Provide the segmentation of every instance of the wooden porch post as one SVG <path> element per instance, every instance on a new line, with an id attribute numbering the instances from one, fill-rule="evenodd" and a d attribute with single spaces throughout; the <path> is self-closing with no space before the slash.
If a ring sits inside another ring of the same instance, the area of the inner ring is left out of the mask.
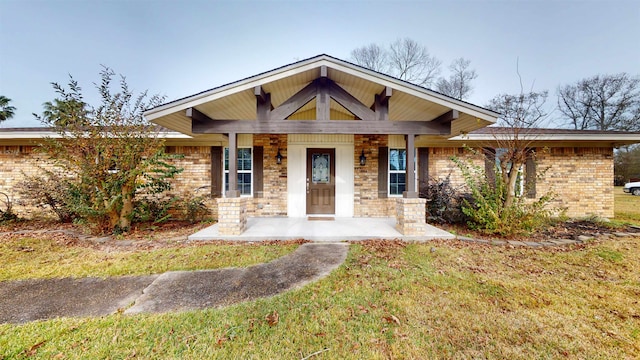
<path id="1" fill-rule="evenodd" d="M 226 193 L 226 198 L 233 198 L 241 196 L 238 190 L 237 177 L 238 172 L 237 163 L 237 133 L 229 133 L 228 137 L 229 139 L 229 189 Z"/>
<path id="2" fill-rule="evenodd" d="M 404 198 L 418 198 L 418 192 L 416 191 L 415 180 L 415 134 L 407 134 L 406 137 L 406 191 L 402 193 Z"/>

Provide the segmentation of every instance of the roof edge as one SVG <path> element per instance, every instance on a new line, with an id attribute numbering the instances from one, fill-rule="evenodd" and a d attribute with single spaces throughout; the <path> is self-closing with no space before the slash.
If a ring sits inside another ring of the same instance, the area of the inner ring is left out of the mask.
<path id="1" fill-rule="evenodd" d="M 191 106 L 197 106 L 199 101 L 205 98 L 240 87 L 259 82 L 270 77 L 275 77 L 296 70 L 303 71 L 321 66 L 325 62 L 339 66 L 371 76 L 379 79 L 383 82 L 388 82 L 393 84 L 431 97 L 450 104 L 454 104 L 470 110 L 474 116 L 482 115 L 483 120 L 494 123 L 500 114 L 492 110 L 464 101 L 456 99 L 424 87 L 364 67 L 326 54 L 323 54 L 305 59 L 248 77 L 203 91 L 195 94 L 174 100 L 147 110 L 144 112 L 144 116 L 151 120 L 167 115 L 170 113 L 181 110 L 180 107 L 190 103 L 196 103 Z M 172 108 L 179 108 L 171 112 Z M 316 62 L 318 66 L 313 66 Z"/>

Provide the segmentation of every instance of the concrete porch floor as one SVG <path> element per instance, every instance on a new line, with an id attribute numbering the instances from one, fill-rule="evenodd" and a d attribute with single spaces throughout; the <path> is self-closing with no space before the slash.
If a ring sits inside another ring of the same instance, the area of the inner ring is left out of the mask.
<path id="1" fill-rule="evenodd" d="M 226 235 L 220 235 L 216 224 L 202 230 L 188 237 L 189 240 L 215 240 L 238 241 L 258 241 L 304 239 L 312 241 L 325 241 L 329 242 L 366 240 L 371 239 L 400 239 L 408 241 L 423 241 L 437 239 L 454 239 L 455 235 L 427 224 L 427 230 L 423 236 L 405 236 L 395 230 L 395 218 L 335 218 L 335 220 L 310 220 L 304 218 L 272 217 L 270 218 L 248 218 L 246 231 L 242 234 L 234 236 Z"/>

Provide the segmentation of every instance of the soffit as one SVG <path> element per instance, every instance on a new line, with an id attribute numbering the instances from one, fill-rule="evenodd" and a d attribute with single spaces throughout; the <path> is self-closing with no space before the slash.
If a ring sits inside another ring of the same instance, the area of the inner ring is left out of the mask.
<path id="1" fill-rule="evenodd" d="M 185 108 L 194 107 L 212 119 L 231 120 L 256 120 L 256 99 L 254 93 L 254 86 L 261 86 L 264 93 L 270 94 L 272 106 L 276 108 L 320 76 L 320 66 L 327 66 L 327 77 L 367 107 L 373 106 L 375 95 L 381 93 L 387 87 L 391 87 L 392 95 L 389 99 L 389 121 L 430 121 L 453 109 L 458 110 L 461 117 L 452 123 L 452 135 L 468 132 L 490 124 L 495 121 L 495 113 L 447 97 L 384 75 L 380 74 L 325 56 L 321 56 L 316 59 L 312 58 L 296 67 L 288 68 L 274 72 L 273 77 L 266 73 L 218 88 L 205 93 L 164 105 L 158 108 L 147 111 L 146 115 L 159 125 L 194 136 L 191 132 L 191 120 L 185 114 Z M 330 103 L 330 116 L 332 120 L 353 120 L 353 115 L 333 99 Z M 306 104 L 289 118 L 297 120 L 315 120 L 315 99 Z"/>

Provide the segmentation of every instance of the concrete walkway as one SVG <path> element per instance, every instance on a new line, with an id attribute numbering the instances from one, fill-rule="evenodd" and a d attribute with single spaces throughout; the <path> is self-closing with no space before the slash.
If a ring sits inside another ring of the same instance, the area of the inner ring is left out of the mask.
<path id="1" fill-rule="evenodd" d="M 423 241 L 437 239 L 454 239 L 455 235 L 427 224 L 427 230 L 423 236 L 406 236 L 395 230 L 395 218 L 335 218 L 335 220 L 309 220 L 305 218 L 273 217 L 275 218 L 248 218 L 246 231 L 242 234 L 236 236 L 220 235 L 217 223 L 190 236 L 188 240 L 212 240 L 245 241 L 285 240 L 300 239 L 323 242 L 354 241 L 374 239 L 401 239 L 407 241 Z"/>
<path id="2" fill-rule="evenodd" d="M 192 310 L 223 306 L 278 294 L 324 277 L 343 263 L 347 255 L 348 243 L 306 243 L 292 253 L 268 263 L 245 268 L 231 268 L 215 270 L 167 272 L 159 275 L 118 277 L 102 279 L 93 278 L 71 279 L 46 279 L 0 282 L 0 323 L 22 323 L 30 321 L 60 317 L 79 317 L 108 315 L 122 310 L 126 314 L 167 312 Z"/>

